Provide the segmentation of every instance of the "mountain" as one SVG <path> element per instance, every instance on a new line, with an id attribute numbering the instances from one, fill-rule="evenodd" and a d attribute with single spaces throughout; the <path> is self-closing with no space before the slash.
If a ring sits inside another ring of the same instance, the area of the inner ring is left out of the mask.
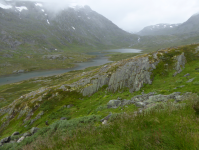
<path id="1" fill-rule="evenodd" d="M 143 36 L 146 35 L 167 35 L 172 34 L 172 32 L 181 24 L 171 24 L 161 23 L 163 24 L 159 24 L 148 26 L 143 29 L 136 34 L 138 34 Z"/>
<path id="2" fill-rule="evenodd" d="M 46 49 L 51 50 L 66 48 L 67 49 L 71 49 L 74 47 L 81 47 L 81 46 L 90 48 L 114 46 L 118 45 L 125 45 L 134 41 L 134 37 L 130 34 L 124 31 L 118 27 L 110 21 L 101 15 L 94 11 L 88 6 L 71 6 L 67 8 L 62 10 L 54 11 L 50 9 L 43 3 L 20 1 L 22 2 L 9 1 L 0 4 L 0 49 L 32 49 L 32 50 L 39 49 L 41 51 Z"/>
<path id="3" fill-rule="evenodd" d="M 199 33 L 199 14 L 195 14 L 191 16 L 187 21 L 183 23 L 177 28 L 176 27 L 175 34 L 182 34 L 186 33 L 184 34 L 191 33 L 197 33 L 195 32 Z"/>
<path id="4" fill-rule="evenodd" d="M 105 17 L 92 10 L 89 6 L 79 6 L 74 4 L 57 9 L 56 6 L 50 3 L 43 3 L 23 1 L 0 1 L 0 76 L 14 73 L 34 71 L 35 70 L 62 69 L 70 68 L 74 66 L 74 63 L 86 61 L 94 56 L 85 54 L 90 51 L 98 51 L 108 49 L 128 47 L 137 42 L 138 36 L 125 32 Z"/>
<path id="5" fill-rule="evenodd" d="M 138 34 L 143 36 L 150 35 L 170 35 L 174 34 L 178 35 L 183 34 L 198 34 L 199 30 L 199 14 L 193 14 L 188 20 L 183 23 L 175 24 L 160 24 L 148 26 L 143 29 L 136 34 Z"/>

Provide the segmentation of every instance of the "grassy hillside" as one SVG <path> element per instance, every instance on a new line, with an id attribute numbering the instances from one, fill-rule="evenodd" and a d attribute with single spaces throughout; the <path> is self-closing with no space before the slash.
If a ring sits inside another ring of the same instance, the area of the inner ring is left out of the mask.
<path id="1" fill-rule="evenodd" d="M 18 144 L 7 144 L 0 148 L 5 149 L 65 149 L 67 146 L 67 149 L 166 149 L 199 149 L 198 140 L 198 101 L 199 69 L 198 53 L 195 52 L 199 45 L 196 44 L 167 49 L 168 52 L 158 56 L 161 60 L 153 72 L 153 80 L 152 84 L 146 84 L 137 92 L 130 93 L 128 88 L 122 88 L 116 92 L 108 91 L 107 86 L 103 86 L 94 94 L 90 96 L 82 96 L 82 94 L 75 91 L 64 91 L 58 88 L 64 84 L 69 84 L 79 80 L 87 75 L 91 76 L 105 66 L 94 67 L 83 70 L 70 72 L 62 75 L 33 79 L 9 85 L 0 86 L 0 92 L 1 108 L 15 102 L 15 109 L 24 106 L 24 111 L 27 105 L 33 109 L 34 115 L 29 118 L 25 115 L 17 118 L 20 114 L 14 114 L 17 116 L 10 119 L 8 124 L 6 114 L 0 117 L 0 124 L 7 124 L 4 128 L 1 128 L 0 133 L 2 138 L 7 137 L 17 130 L 21 133 L 25 133 L 33 127 L 41 128 L 37 133 Z M 143 113 L 135 115 L 135 111 L 141 110 L 133 104 L 124 106 L 120 106 L 116 108 L 107 108 L 107 103 L 111 100 L 120 98 L 129 100 L 134 96 L 143 94 L 142 92 L 146 93 L 153 92 L 166 95 L 176 92 L 184 93 L 189 92 L 196 93 L 196 95 L 179 103 L 171 99 L 165 103 L 159 102 L 153 108 L 143 110 Z M 187 62 L 182 72 L 173 77 L 174 71 L 172 58 L 184 51 Z M 49 88 L 48 92 L 42 93 L 33 98 L 27 98 L 21 99 L 18 104 L 16 100 L 23 95 L 41 88 Z M 113 114 L 107 125 L 102 125 L 100 120 L 109 114 L 111 111 Z M 167 70 L 163 70 L 163 66 L 167 63 L 170 65 Z M 35 104 L 34 100 L 41 98 L 41 102 L 37 101 Z M 66 117 L 68 120 L 60 120 L 61 117 Z M 31 123 L 38 115 L 40 118 Z M 191 75 L 184 77 L 184 75 L 188 73 Z M 193 82 L 186 82 L 193 78 Z M 45 121 L 48 121 L 49 126 L 46 125 Z M 67 108 L 68 104 L 72 107 Z M 149 57 L 153 54 L 150 52 Z M 14 139 L 19 137 L 11 137 Z"/>

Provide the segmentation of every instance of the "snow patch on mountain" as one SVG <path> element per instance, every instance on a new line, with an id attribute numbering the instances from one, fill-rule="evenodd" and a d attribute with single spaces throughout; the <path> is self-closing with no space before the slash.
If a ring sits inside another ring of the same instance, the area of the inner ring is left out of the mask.
<path id="1" fill-rule="evenodd" d="M 43 7 L 44 6 L 40 3 L 36 3 L 35 6 Z"/>
<path id="2" fill-rule="evenodd" d="M 15 7 L 19 12 L 20 10 L 20 12 L 24 10 L 28 10 L 28 8 L 24 6 L 20 6 L 22 7 Z"/>
<path id="3" fill-rule="evenodd" d="M 74 9 L 83 8 L 84 6 L 85 5 L 80 5 L 76 3 L 71 3 L 69 6 L 69 7 Z"/>
<path id="4" fill-rule="evenodd" d="M 5 5 L 0 3 L 0 8 L 5 9 L 11 9 L 13 7 L 10 5 Z"/>
<path id="5" fill-rule="evenodd" d="M 72 26 L 72 27 L 75 31 L 75 27 Z"/>
<path id="6" fill-rule="evenodd" d="M 140 36 L 137 41 L 140 42 Z"/>
<path id="7" fill-rule="evenodd" d="M 47 20 L 47 23 L 50 24 L 49 20 Z"/>

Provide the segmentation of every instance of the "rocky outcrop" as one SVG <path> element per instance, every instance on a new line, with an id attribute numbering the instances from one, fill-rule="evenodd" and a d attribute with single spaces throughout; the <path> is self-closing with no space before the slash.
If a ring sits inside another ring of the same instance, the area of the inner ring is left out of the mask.
<path id="1" fill-rule="evenodd" d="M 107 105 L 107 108 L 116 108 L 120 106 L 121 106 L 121 101 L 119 100 L 110 100 Z"/>
<path id="2" fill-rule="evenodd" d="M 194 82 L 192 81 L 196 78 L 191 78 L 193 79 L 190 79 L 186 82 L 189 83 Z"/>
<path id="3" fill-rule="evenodd" d="M 58 54 L 56 55 L 45 55 L 41 58 L 45 59 L 49 59 L 56 60 L 54 59 L 64 60 L 68 58 L 61 55 L 62 54 Z"/>
<path id="4" fill-rule="evenodd" d="M 106 65 L 98 70 L 98 72 L 94 75 L 89 77 L 87 76 L 78 81 L 71 84 L 64 85 L 59 88 L 63 90 L 64 91 L 77 90 L 83 94 L 83 96 L 89 96 L 96 92 L 101 88 L 106 85 L 106 90 L 110 91 L 115 92 L 124 88 L 128 88 L 131 93 L 135 91 L 139 91 L 144 84 L 152 84 L 152 73 L 157 67 L 157 66 L 161 60 L 161 58 L 164 58 L 164 53 L 170 53 L 167 51 L 158 51 L 151 54 L 138 56 L 133 58 L 121 61 L 108 65 Z M 186 63 L 186 58 L 184 54 L 184 52 L 181 53 L 181 54 L 177 56 L 173 55 L 174 66 L 173 66 L 176 71 L 174 74 L 174 76 L 181 72 L 184 67 Z M 165 66 L 165 70 L 168 71 L 168 66 Z M 167 65 L 169 64 L 164 64 Z"/>
<path id="5" fill-rule="evenodd" d="M 152 62 L 150 61 L 148 55 L 144 55 L 140 57 L 136 57 L 126 60 L 125 60 L 105 66 L 99 69 L 98 73 L 97 73 L 93 76 L 84 78 L 80 80 L 69 85 L 68 84 L 64 87 L 71 87 L 67 89 L 66 89 L 62 86 L 59 88 L 66 91 L 69 90 L 75 90 L 75 89 L 80 92 L 85 96 L 91 95 L 99 90 L 102 86 L 107 86 L 106 90 L 110 91 L 117 92 L 116 91 L 126 87 L 130 89 L 130 92 L 138 91 L 143 85 L 144 84 L 151 84 L 152 82 L 151 75 L 153 70 L 155 69 L 158 62 Z"/>
<path id="6" fill-rule="evenodd" d="M 182 70 L 184 67 L 186 63 L 186 57 L 184 56 L 184 52 L 180 55 L 176 56 L 175 61 L 176 59 L 175 68 L 173 68 L 177 71 L 172 75 L 175 76 L 180 73 L 182 72 Z"/>
<path id="7" fill-rule="evenodd" d="M 117 103 L 112 103 L 116 101 L 114 100 L 110 100 L 107 105 L 107 108 L 118 108 L 116 107 L 123 106 L 133 104 L 138 107 L 141 108 L 147 108 L 153 106 L 152 104 L 154 104 L 160 102 L 166 102 L 173 99 L 175 103 L 190 99 L 193 99 L 191 98 L 195 97 L 199 98 L 199 96 L 198 95 L 194 93 L 188 92 L 181 94 L 181 92 L 175 92 L 171 94 L 167 95 L 163 95 L 159 94 L 160 95 L 155 95 L 155 93 L 151 92 L 151 93 L 140 95 L 135 96 L 130 99 L 132 100 L 117 100 Z M 112 105 L 114 107 L 109 107 L 110 105 L 111 104 L 115 104 L 115 105 Z M 116 105 L 117 104 L 119 104 L 120 105 Z"/>
<path id="8" fill-rule="evenodd" d="M 25 133 L 20 136 L 18 136 L 19 134 L 19 132 L 15 132 L 12 134 L 13 135 L 5 138 L 0 141 L 0 146 L 2 146 L 7 143 L 15 143 L 15 142 L 19 143 L 23 141 L 24 139 L 29 137 L 35 134 L 39 129 L 40 128 L 35 127 L 34 126 L 31 130 Z M 11 139 L 12 136 L 12 139 L 14 139 L 12 142 Z"/>

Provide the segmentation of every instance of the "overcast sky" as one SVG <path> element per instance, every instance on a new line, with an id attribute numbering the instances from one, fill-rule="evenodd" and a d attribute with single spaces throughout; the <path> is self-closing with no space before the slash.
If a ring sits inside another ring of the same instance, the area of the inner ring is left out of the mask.
<path id="1" fill-rule="evenodd" d="M 101 14 L 110 20 L 118 26 L 123 29 L 127 31 L 130 31 L 135 32 L 140 30 L 146 26 L 161 23 L 180 23 L 185 22 L 188 18 L 194 14 L 199 12 L 199 0 L 41 0 L 41 1 L 45 1 L 49 2 L 51 1 L 56 3 L 60 3 L 62 6 L 71 3 L 75 3 L 83 5 L 88 5 L 95 11 Z M 40 0 L 36 0 L 36 1 L 40 1 Z"/>

